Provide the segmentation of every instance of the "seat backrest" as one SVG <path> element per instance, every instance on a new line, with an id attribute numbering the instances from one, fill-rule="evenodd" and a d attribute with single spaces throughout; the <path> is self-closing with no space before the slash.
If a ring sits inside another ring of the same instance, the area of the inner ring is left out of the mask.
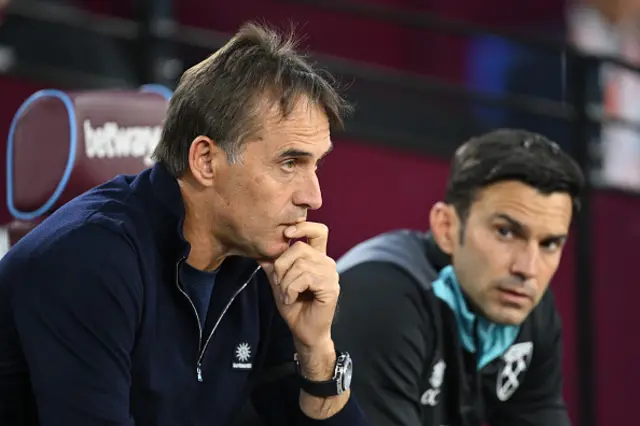
<path id="1" fill-rule="evenodd" d="M 71 199 L 119 174 L 135 174 L 151 165 L 150 155 L 160 139 L 163 123 L 171 94 L 170 89 L 155 85 L 147 85 L 138 90 L 108 90 L 65 92 L 53 89 L 39 91 L 30 96 L 19 108 L 11 124 L 7 144 L 7 158 L 6 177 L 8 210 L 15 221 L 0 227 L 0 258 L 6 251 L 6 246 L 10 246 L 51 213 Z"/>
<path id="2" fill-rule="evenodd" d="M 83 192 L 112 178 L 118 174 L 134 174 L 151 165 L 149 157 L 160 138 L 162 126 L 168 104 L 168 94 L 153 90 L 146 87 L 141 90 L 111 90 L 68 92 L 56 90 L 43 90 L 35 93 L 25 101 L 16 114 L 10 128 L 7 146 L 7 202 L 10 214 L 16 219 L 31 220 L 47 214 Z"/>

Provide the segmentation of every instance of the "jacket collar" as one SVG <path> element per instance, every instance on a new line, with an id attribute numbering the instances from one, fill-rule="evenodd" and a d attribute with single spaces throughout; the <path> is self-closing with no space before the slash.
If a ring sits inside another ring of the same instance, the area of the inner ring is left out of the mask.
<path id="1" fill-rule="evenodd" d="M 177 220 L 184 221 L 185 211 L 184 204 L 177 180 L 169 172 L 164 165 L 157 163 L 151 168 L 150 179 L 153 193 L 156 199 L 160 201 L 164 206 L 167 212 L 174 216 Z"/>
<path id="2" fill-rule="evenodd" d="M 161 238 L 163 245 L 175 253 L 178 258 L 187 258 L 190 251 L 190 245 L 183 235 L 183 227 L 185 216 L 185 210 L 182 195 L 176 178 L 172 176 L 164 165 L 157 163 L 151 169 L 141 174 L 139 178 L 146 174 L 146 182 L 141 182 L 140 185 L 149 186 L 142 190 L 151 197 L 149 206 L 151 215 L 151 220 L 155 220 L 154 226 L 157 236 Z"/>

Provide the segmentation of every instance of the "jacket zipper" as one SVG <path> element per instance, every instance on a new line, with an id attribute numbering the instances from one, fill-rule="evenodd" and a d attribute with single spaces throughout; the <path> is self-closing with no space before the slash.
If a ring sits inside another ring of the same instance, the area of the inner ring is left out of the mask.
<path id="1" fill-rule="evenodd" d="M 188 294 L 181 288 L 179 281 L 179 268 L 181 263 L 187 259 L 183 257 L 178 261 L 176 271 L 176 284 L 179 290 L 189 302 L 197 319 L 199 333 L 198 348 L 199 355 L 197 360 L 196 371 L 198 382 L 203 382 L 203 377 L 201 364 L 207 347 L 222 319 L 237 296 L 246 288 L 248 284 L 261 267 L 256 268 L 244 283 L 232 296 L 221 313 L 212 329 L 212 330 L 204 344 L 204 347 L 202 344 L 203 332 L 200 319 L 196 308 Z"/>

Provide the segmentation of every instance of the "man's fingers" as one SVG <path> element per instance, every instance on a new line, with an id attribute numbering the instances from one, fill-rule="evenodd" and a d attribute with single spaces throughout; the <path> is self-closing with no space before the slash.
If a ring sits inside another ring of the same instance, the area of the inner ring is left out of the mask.
<path id="1" fill-rule="evenodd" d="M 300 294 L 307 292 L 313 295 L 314 298 L 321 302 L 329 297 L 334 292 L 339 292 L 339 286 L 330 286 L 319 285 L 323 282 L 326 283 L 323 277 L 326 275 L 323 271 L 326 265 L 316 263 L 309 259 L 300 258 L 295 261 L 293 265 L 286 273 L 278 285 L 273 286 L 274 295 L 276 298 L 280 297 L 280 301 L 285 304 L 290 304 L 299 299 Z M 337 272 L 334 270 L 336 281 L 337 284 Z"/>
<path id="2" fill-rule="evenodd" d="M 308 274 L 305 274 L 305 269 L 302 267 L 292 267 L 286 274 L 281 281 L 279 286 L 273 289 L 275 292 L 274 297 L 279 297 L 282 303 L 287 304 L 294 303 L 298 298 L 299 294 L 309 289 L 310 283 Z"/>
<path id="3" fill-rule="evenodd" d="M 303 282 L 310 280 L 304 278 L 307 269 L 301 264 L 305 261 L 299 258 L 295 260 L 294 265 L 284 273 L 283 277 L 276 281 L 270 280 L 274 297 L 277 303 L 282 304 L 290 304 L 296 301 L 300 292 L 306 291 L 303 284 Z"/>
<path id="4" fill-rule="evenodd" d="M 328 239 L 328 227 L 324 224 L 313 222 L 303 222 L 290 227 L 285 230 L 285 236 L 292 239 L 306 238 L 309 245 L 316 250 L 320 251 L 322 253 L 326 255 Z"/>
<path id="5" fill-rule="evenodd" d="M 302 259 L 311 259 L 316 257 L 319 253 L 326 256 L 327 243 L 328 237 L 328 228 L 323 224 L 311 222 L 303 222 L 285 229 L 285 236 L 292 239 L 305 239 L 307 242 L 298 241 L 283 253 L 273 264 L 274 275 L 272 275 L 274 284 L 279 285 L 297 260 Z M 266 268 L 264 272 L 269 272 Z"/>
<path id="6" fill-rule="evenodd" d="M 301 241 L 298 241 L 281 255 L 274 263 L 275 275 L 278 281 L 282 280 L 287 272 L 291 269 L 292 265 L 300 258 L 310 258 L 312 249 L 305 243 Z"/>

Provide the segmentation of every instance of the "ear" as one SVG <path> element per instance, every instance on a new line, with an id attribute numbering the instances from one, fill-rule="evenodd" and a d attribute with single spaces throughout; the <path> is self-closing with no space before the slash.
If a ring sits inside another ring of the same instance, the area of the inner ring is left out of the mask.
<path id="1" fill-rule="evenodd" d="M 192 142 L 189 151 L 189 164 L 191 173 L 194 179 L 204 186 L 213 186 L 216 170 L 220 165 L 220 161 L 226 161 L 226 157 L 220 148 L 213 140 L 205 136 L 197 136 Z"/>
<path id="2" fill-rule="evenodd" d="M 455 209 L 450 205 L 443 202 L 437 202 L 432 208 L 430 212 L 430 230 L 439 248 L 448 255 L 452 255 L 458 244 L 459 221 Z"/>

